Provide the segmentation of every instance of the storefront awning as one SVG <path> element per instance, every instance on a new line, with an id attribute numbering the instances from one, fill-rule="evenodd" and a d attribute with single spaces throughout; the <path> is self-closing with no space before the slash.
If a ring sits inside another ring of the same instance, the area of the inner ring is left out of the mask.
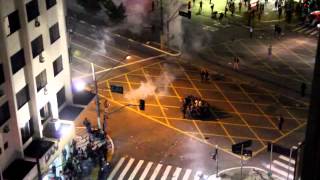
<path id="1" fill-rule="evenodd" d="M 17 159 L 11 163 L 3 172 L 3 176 L 4 180 L 23 180 L 29 173 L 32 169 L 36 167 L 36 163 L 34 162 L 28 161 L 21 159 Z"/>

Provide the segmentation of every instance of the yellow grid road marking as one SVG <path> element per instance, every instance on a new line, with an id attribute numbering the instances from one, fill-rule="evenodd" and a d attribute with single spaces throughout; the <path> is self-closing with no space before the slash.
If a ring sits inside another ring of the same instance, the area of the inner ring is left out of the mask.
<path id="1" fill-rule="evenodd" d="M 110 89 L 110 86 L 109 81 L 106 81 L 107 90 L 108 89 Z M 114 100 L 111 90 L 109 90 L 109 94 L 112 100 Z"/>
<path id="2" fill-rule="evenodd" d="M 166 123 L 170 126 L 170 123 L 167 117 L 163 107 L 160 102 L 158 97 L 156 93 L 152 94 L 154 95 L 158 105 L 159 105 L 161 112 L 165 119 Z M 145 76 L 146 80 L 147 79 L 147 75 L 144 70 L 144 68 L 141 68 L 141 70 Z"/>
<path id="3" fill-rule="evenodd" d="M 250 128 L 248 123 L 247 122 L 242 116 L 239 112 L 229 100 L 222 91 L 219 86 L 218 87 L 216 83 L 213 84 L 216 86 L 216 87 L 224 97 L 225 99 L 228 103 L 233 109 L 240 118 L 247 126 L 248 128 L 254 135 L 259 141 L 264 147 L 265 145 L 264 143 L 260 138 L 255 132 L 252 128 Z"/>
<path id="4" fill-rule="evenodd" d="M 139 67 L 126 73 L 125 73 L 118 75 L 112 77 L 98 82 L 98 84 L 101 84 L 112 79 L 118 78 L 126 74 L 129 74 L 142 68 L 145 67 L 152 66 L 160 62 L 156 62 L 148 65 L 143 66 L 143 67 Z M 159 60 L 161 59 L 157 60 L 158 61 L 162 62 L 164 60 Z"/>
<path id="5" fill-rule="evenodd" d="M 276 128 L 278 132 L 282 135 L 283 135 L 283 132 L 277 129 L 277 127 L 274 123 L 270 118 L 270 117 L 266 115 L 264 111 L 259 107 L 261 106 L 259 106 L 254 102 L 253 98 L 250 97 L 240 85 L 239 87 L 244 94 L 251 100 L 249 101 L 252 101 L 254 105 L 260 112 L 263 116 L 264 117 L 275 127 L 273 128 Z"/>
<path id="6" fill-rule="evenodd" d="M 252 140 L 257 141 L 257 139 L 253 137 L 241 136 L 231 136 L 232 138 L 241 139 Z M 208 136 L 212 136 L 223 137 L 228 138 L 228 136 L 226 135 L 211 133 L 204 133 L 202 134 Z M 198 132 L 194 132 L 186 131 L 187 133 L 196 134 L 198 135 L 199 134 Z M 264 139 L 260 138 L 264 141 L 272 141 L 269 139 Z"/>
<path id="7" fill-rule="evenodd" d="M 273 68 L 268 65 L 263 59 L 258 57 L 256 53 L 246 46 L 245 45 L 242 41 L 239 41 L 240 44 L 247 49 L 250 53 L 256 57 L 256 60 L 260 59 L 261 62 L 262 60 L 263 65 L 267 67 L 268 69 L 272 71 L 272 74 L 276 74 Z"/>
<path id="8" fill-rule="evenodd" d="M 299 126 L 301 123 L 301 122 L 297 120 L 287 108 L 284 108 L 288 114 L 293 118 L 290 119 L 294 119 L 298 124 Z M 282 104 L 280 101 L 271 94 L 270 95 L 274 100 L 280 104 Z"/>
<path id="9" fill-rule="evenodd" d="M 312 66 L 308 63 L 304 61 L 304 58 L 302 58 L 295 52 L 285 46 L 280 42 L 279 45 L 283 47 L 283 48 L 287 50 L 287 52 L 292 52 L 290 53 L 299 59 L 299 60 L 305 64 L 310 68 L 313 69 L 313 66 Z M 307 49 L 306 47 L 305 49 Z"/>
<path id="10" fill-rule="evenodd" d="M 202 99 L 203 97 L 201 93 L 198 88 L 197 88 L 193 82 L 190 78 L 188 74 L 187 75 L 186 71 L 183 71 L 185 75 L 189 81 L 192 85 L 193 87 L 197 92 L 201 98 Z M 231 137 L 229 133 L 221 123 L 218 118 L 219 124 L 225 132 L 229 138 L 232 143 L 233 143 L 235 142 L 233 138 Z M 179 62 L 178 63 L 181 68 L 183 68 Z"/>
<path id="11" fill-rule="evenodd" d="M 182 99 L 177 92 L 175 86 L 171 83 L 169 84 L 172 89 L 174 92 L 176 96 L 177 98 L 178 96 L 179 101 L 182 102 Z M 160 62 L 159 65 L 159 66 L 162 71 L 164 71 L 162 66 Z"/>
<path id="12" fill-rule="evenodd" d="M 203 139 L 197 137 L 185 132 L 185 131 L 179 129 L 169 125 L 159 120 L 134 109 L 133 108 L 125 107 L 126 108 L 142 116 L 160 124 L 175 131 L 185 135 L 193 139 L 198 141 L 199 142 L 203 143 L 213 148 L 215 145 L 203 140 Z M 219 147 L 217 147 L 221 150 L 231 155 L 240 159 L 241 157 L 229 151 Z M 125 105 L 123 104 L 113 100 L 110 100 L 110 101 L 118 105 L 123 106 Z M 108 98 L 102 95 L 99 95 L 103 98 L 108 99 Z"/>
<path id="13" fill-rule="evenodd" d="M 306 82 L 308 82 L 302 74 L 297 71 L 289 64 L 282 59 L 284 58 L 279 58 L 281 57 L 276 54 L 279 54 L 273 51 L 272 54 L 274 56 L 278 59 L 279 59 L 281 63 L 285 65 L 291 70 L 297 74 L 295 75 L 297 75 L 301 78 Z M 256 40 L 256 41 L 264 46 L 265 46 L 260 40 Z M 300 82 L 302 81 L 297 80 Z"/>

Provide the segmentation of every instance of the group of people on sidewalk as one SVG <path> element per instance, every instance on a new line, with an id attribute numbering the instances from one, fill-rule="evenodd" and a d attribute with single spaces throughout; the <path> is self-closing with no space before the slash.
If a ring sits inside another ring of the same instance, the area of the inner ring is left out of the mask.
<path id="1" fill-rule="evenodd" d="M 86 131 L 88 134 L 88 136 L 80 137 L 83 139 L 76 141 L 78 140 L 73 139 L 70 146 L 69 154 L 66 149 L 63 149 L 62 154 L 63 158 L 62 171 L 61 170 L 57 176 L 56 168 L 56 164 L 51 167 L 51 172 L 53 175 L 52 179 L 57 180 L 73 180 L 82 179 L 85 177 L 90 175 L 92 169 L 88 170 L 88 167 L 94 167 L 99 165 L 99 176 L 102 176 L 109 167 L 107 160 L 108 149 L 105 137 L 103 132 L 98 131 L 101 135 L 93 134 L 98 132 L 92 128 L 90 121 L 86 117 L 83 123 L 86 127 Z"/>

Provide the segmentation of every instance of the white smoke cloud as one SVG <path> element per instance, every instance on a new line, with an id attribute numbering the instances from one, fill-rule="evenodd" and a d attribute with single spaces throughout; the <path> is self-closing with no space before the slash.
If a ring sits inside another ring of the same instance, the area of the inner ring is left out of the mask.
<path id="1" fill-rule="evenodd" d="M 147 80 L 144 82 L 140 82 L 140 87 L 136 89 L 131 90 L 126 93 L 125 93 L 124 97 L 130 100 L 140 99 L 144 99 L 150 96 L 155 95 L 167 95 L 168 93 L 168 89 L 171 83 L 175 80 L 179 73 L 181 73 L 181 70 L 165 64 L 164 66 L 164 70 L 161 75 L 154 80 L 149 76 L 146 77 Z M 176 69 L 175 70 L 175 71 L 172 70 Z"/>

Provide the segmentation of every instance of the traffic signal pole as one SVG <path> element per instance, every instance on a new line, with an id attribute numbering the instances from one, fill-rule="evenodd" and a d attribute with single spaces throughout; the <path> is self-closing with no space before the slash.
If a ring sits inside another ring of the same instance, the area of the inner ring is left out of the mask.
<path id="1" fill-rule="evenodd" d="M 160 30 L 160 48 L 163 49 L 164 49 L 164 25 L 163 21 L 164 17 L 162 16 L 164 16 L 163 11 L 163 0 L 160 0 L 160 27 L 161 25 Z"/>
<path id="2" fill-rule="evenodd" d="M 96 78 L 94 64 L 92 63 L 91 62 L 92 76 L 94 83 L 95 88 L 96 100 L 96 107 L 97 119 L 98 129 L 101 130 L 102 130 L 101 128 L 100 113 L 100 104 L 99 100 L 98 87 Z"/>

